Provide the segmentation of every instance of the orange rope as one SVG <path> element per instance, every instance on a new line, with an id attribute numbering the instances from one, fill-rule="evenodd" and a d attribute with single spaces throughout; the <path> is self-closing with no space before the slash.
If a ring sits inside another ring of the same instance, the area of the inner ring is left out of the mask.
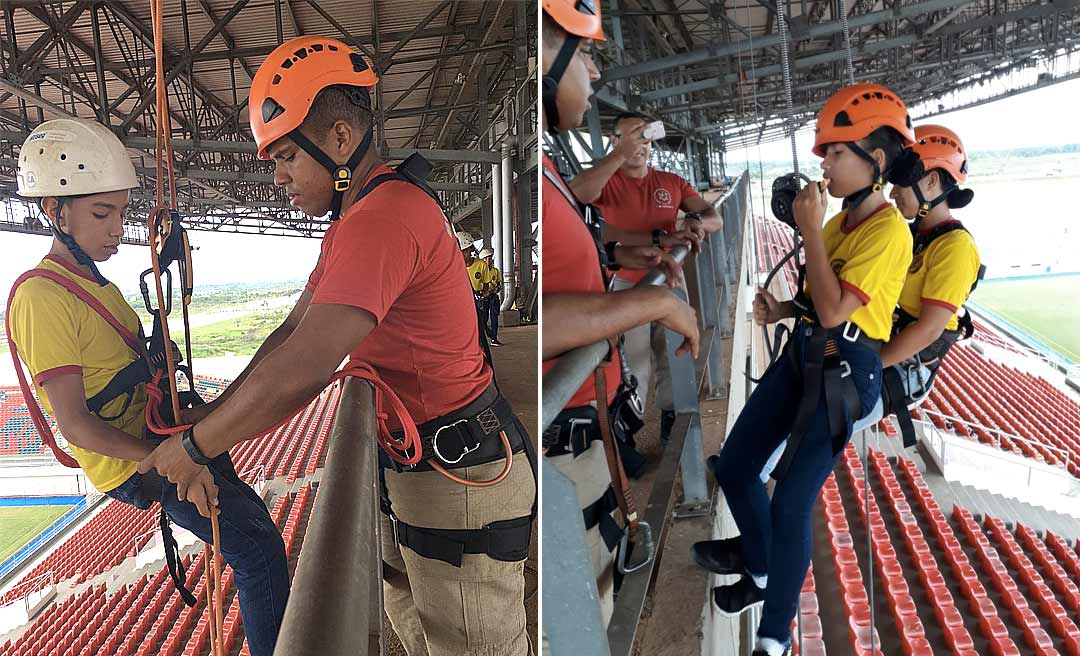
<path id="1" fill-rule="evenodd" d="M 164 244 L 172 229 L 172 216 L 170 210 L 177 208 L 174 157 L 172 149 L 167 87 L 163 59 L 163 10 L 161 0 L 151 0 L 150 5 L 154 38 L 156 81 L 156 171 L 157 175 L 156 206 L 148 216 L 148 239 L 164 347 L 164 352 L 174 421 L 180 423 L 179 395 L 164 293 L 162 284 L 159 246 Z M 211 652 L 213 656 L 224 656 L 223 615 L 223 599 L 218 512 L 217 507 L 210 507 L 213 549 L 207 543 L 204 548 L 206 578 L 207 611 L 210 616 L 210 634 Z M 146 388 L 149 396 L 156 392 L 157 402 L 147 404 L 147 426 L 153 426 L 152 417 L 161 428 L 160 404 L 163 399 L 158 385 L 162 372 L 158 371 L 152 384 Z M 189 298 L 185 295 L 183 307 L 185 330 L 189 328 L 188 313 Z M 166 172 L 169 191 L 169 204 L 165 203 Z M 190 337 L 186 341 L 190 360 Z M 189 384 L 194 385 L 193 377 Z"/>

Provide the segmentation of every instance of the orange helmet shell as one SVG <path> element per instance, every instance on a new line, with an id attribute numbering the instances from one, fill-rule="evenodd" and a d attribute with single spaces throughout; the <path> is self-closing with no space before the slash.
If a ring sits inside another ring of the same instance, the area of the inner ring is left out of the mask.
<path id="1" fill-rule="evenodd" d="M 570 34 L 597 41 L 606 41 L 602 28 L 600 0 L 543 0 L 542 6 L 544 11 L 558 24 Z"/>
<path id="2" fill-rule="evenodd" d="M 818 115 L 813 153 L 823 158 L 828 144 L 853 142 L 867 137 L 875 130 L 882 127 L 891 127 L 903 137 L 905 146 L 912 147 L 915 138 L 907 108 L 898 95 L 882 85 L 871 83 L 857 83 L 843 88 L 831 96 Z"/>
<path id="3" fill-rule="evenodd" d="M 256 73 L 249 92 L 249 120 L 258 148 L 259 158 L 268 159 L 266 149 L 271 144 L 300 126 L 306 117 L 316 96 L 322 89 L 334 85 L 347 85 L 365 87 L 375 86 L 380 79 L 360 55 L 343 42 L 333 38 L 314 36 L 302 36 L 285 41 L 269 54 Z"/>
<path id="4" fill-rule="evenodd" d="M 967 161 L 966 152 L 958 136 L 952 131 L 940 125 L 922 125 L 915 128 L 915 143 L 912 148 L 922 161 L 924 169 L 928 172 L 936 168 L 944 169 L 959 183 L 965 183 L 967 176 Z"/>

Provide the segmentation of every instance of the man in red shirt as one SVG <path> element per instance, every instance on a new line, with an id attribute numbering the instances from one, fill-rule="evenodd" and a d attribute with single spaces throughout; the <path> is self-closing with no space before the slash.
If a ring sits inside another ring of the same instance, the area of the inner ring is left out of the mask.
<path id="1" fill-rule="evenodd" d="M 722 217 L 686 180 L 675 174 L 658 170 L 648 165 L 652 142 L 642 136 L 649 118 L 640 113 L 628 112 L 617 116 L 611 138 L 612 152 L 574 178 L 569 185 L 582 202 L 595 204 L 601 211 L 608 229 L 608 238 L 625 243 L 642 243 L 646 238 L 656 245 L 664 245 L 664 239 L 679 228 L 692 232 L 699 238 L 723 229 Z M 662 414 L 661 440 L 665 443 L 674 420 L 673 403 L 663 330 L 655 324 L 634 328 L 625 334 L 624 351 L 631 373 L 636 377 L 643 406 L 650 392 L 650 376 L 655 360 L 657 394 L 656 403 Z M 645 272 L 621 270 L 615 273 L 612 290 L 630 289 Z"/>
<path id="2" fill-rule="evenodd" d="M 253 80 L 249 103 L 250 119 L 261 157 L 275 161 L 275 184 L 284 188 L 292 204 L 311 216 L 331 215 L 332 224 L 323 239 L 320 258 L 297 305 L 283 325 L 270 335 L 245 371 L 220 399 L 187 420 L 199 420 L 193 429 L 167 441 L 139 465 L 142 472 L 155 468 L 183 491 L 197 463 L 259 433 L 296 410 L 324 386 L 343 360 L 368 364 L 399 397 L 418 428 L 423 444 L 421 462 L 406 467 L 380 453 L 383 483 L 382 548 L 385 610 L 408 653 L 436 656 L 526 656 L 534 653 L 526 629 L 523 571 L 535 508 L 535 454 L 528 434 L 496 387 L 491 366 L 481 351 L 471 289 L 455 235 L 432 192 L 414 176 L 388 168 L 370 147 L 373 120 L 368 89 L 379 81 L 360 55 L 336 39 L 307 35 L 285 42 L 266 59 Z M 517 454 L 509 470 L 502 435 Z M 452 481 L 432 464 L 468 481 L 471 486 Z"/>
<path id="3" fill-rule="evenodd" d="M 696 354 L 699 335 L 694 311 L 664 287 L 646 287 L 606 293 L 606 272 L 602 267 L 596 241 L 583 220 L 578 203 L 546 154 L 543 159 L 542 251 L 543 371 L 549 370 L 558 356 L 573 348 L 613 337 L 634 326 L 657 321 L 687 337 L 680 350 Z M 611 617 L 614 576 L 614 554 L 623 530 L 612 516 L 617 506 L 601 438 L 594 377 L 590 377 L 543 435 L 545 457 L 575 483 L 589 541 L 605 622 Z M 600 78 L 590 53 L 593 40 L 604 40 L 597 0 L 551 0 L 544 3 L 542 60 L 544 73 L 543 128 L 555 131 L 577 127 L 589 105 L 591 82 Z M 663 265 L 670 279 L 679 269 L 659 248 L 648 246 L 617 246 L 610 253 L 621 266 L 640 270 Z M 617 353 L 605 369 L 607 403 L 613 399 L 621 378 Z"/>

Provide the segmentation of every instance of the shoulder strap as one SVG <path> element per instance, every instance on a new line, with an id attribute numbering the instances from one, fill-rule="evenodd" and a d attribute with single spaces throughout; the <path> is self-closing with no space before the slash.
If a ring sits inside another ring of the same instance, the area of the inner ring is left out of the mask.
<path id="1" fill-rule="evenodd" d="M 544 177 L 550 181 L 560 192 L 580 216 L 582 214 L 579 202 L 566 185 L 565 181 L 559 176 L 554 173 L 547 167 L 542 167 Z"/>
<path id="2" fill-rule="evenodd" d="M 918 222 L 914 222 L 911 226 L 913 237 L 913 245 L 916 252 L 927 247 L 937 239 L 955 230 L 962 230 L 967 231 L 961 222 L 953 220 L 934 228 L 924 235 L 919 234 L 917 226 Z"/>

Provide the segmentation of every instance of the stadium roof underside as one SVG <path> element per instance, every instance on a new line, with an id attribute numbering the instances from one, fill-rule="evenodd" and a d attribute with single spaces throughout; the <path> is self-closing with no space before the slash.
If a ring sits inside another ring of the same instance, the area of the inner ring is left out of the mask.
<path id="1" fill-rule="evenodd" d="M 534 167 L 536 136 L 536 3 L 507 0 L 480 3 L 443 0 L 164 0 L 165 54 L 173 144 L 176 152 L 180 209 L 191 228 L 216 231 L 320 237 L 328 224 L 295 211 L 272 182 L 272 164 L 258 160 L 248 121 L 247 92 L 259 64 L 280 42 L 301 34 L 337 37 L 359 50 L 383 78 L 373 94 L 377 146 L 388 161 L 400 160 L 418 148 L 435 166 L 431 179 L 452 219 L 472 215 L 490 191 L 491 164 L 500 161 L 499 142 L 515 144 L 519 159 Z M 15 201 L 15 168 L 20 145 L 34 125 L 49 118 L 76 116 L 108 122 L 130 149 L 143 185 L 133 196 L 129 241 L 145 241 L 145 216 L 154 203 L 156 188 L 153 34 L 148 0 L 102 2 L 0 2 L 0 202 L 8 207 L 0 216 L 0 230 L 39 232 L 44 230 L 28 207 Z"/>
<path id="2" fill-rule="evenodd" d="M 611 0 L 604 2 L 607 42 L 596 47 L 603 68 L 598 107 L 586 118 L 593 135 L 576 135 L 584 149 L 597 152 L 596 130 L 607 130 L 618 111 L 633 109 L 662 117 L 668 125 L 668 148 L 682 151 L 685 138 L 714 150 L 730 150 L 785 137 L 785 94 L 775 0 Z M 1075 52 L 1080 45 L 1080 4 L 1075 0 L 1036 1 L 1024 0 L 846 0 L 855 80 L 882 82 L 903 96 L 916 119 L 1001 98 L 1076 77 L 1080 68 Z M 793 102 L 792 123 L 797 129 L 813 121 L 816 111 L 847 79 L 840 5 L 836 0 L 796 0 L 783 5 L 789 27 Z"/>

